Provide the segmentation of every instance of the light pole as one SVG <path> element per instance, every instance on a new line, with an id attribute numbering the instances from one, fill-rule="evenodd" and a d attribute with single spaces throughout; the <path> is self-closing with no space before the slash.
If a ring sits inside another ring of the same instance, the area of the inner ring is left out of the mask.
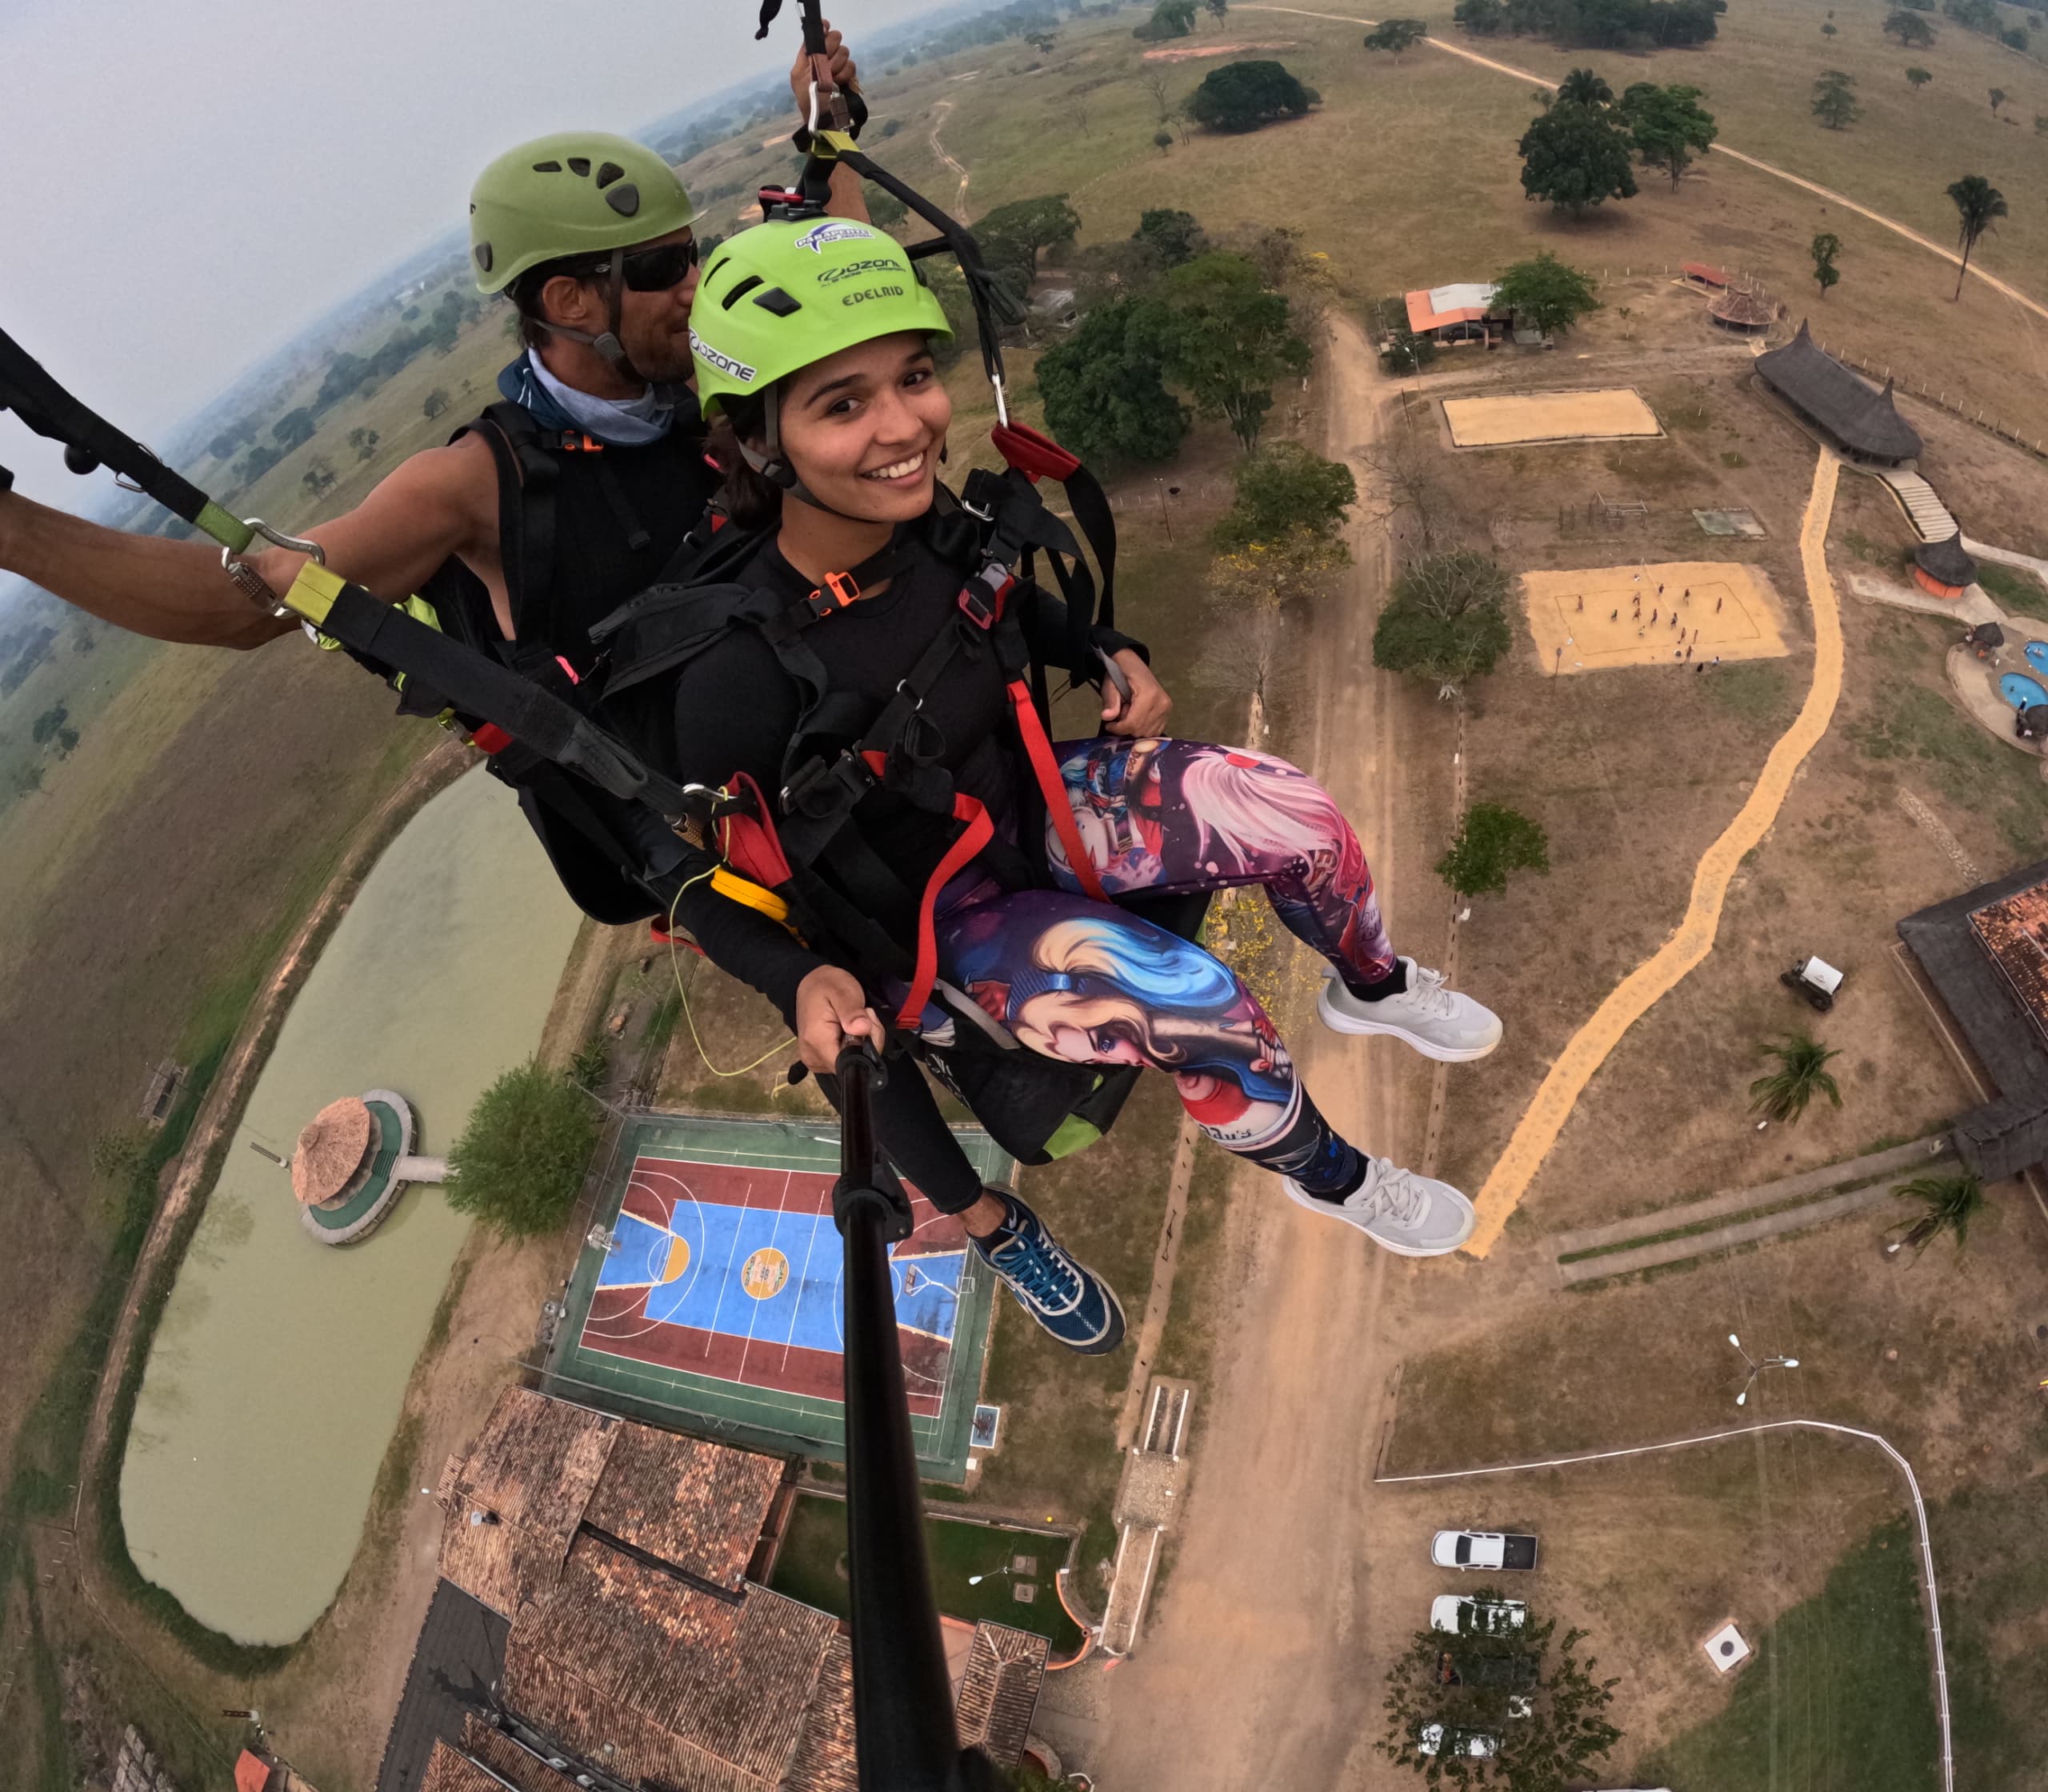
<path id="1" fill-rule="evenodd" d="M 1014 1565 L 1006 1564 L 1000 1569 L 985 1574 L 969 1577 L 967 1585 L 976 1586 L 987 1579 L 1010 1574 L 1014 1571 Z"/>
<path id="2" fill-rule="evenodd" d="M 1177 485 L 1169 485 L 1164 477 L 1155 477 L 1155 482 L 1168 543 L 1172 546 L 1174 538 L 1167 499 L 1169 496 L 1178 497 L 1181 488 Z"/>
<path id="3" fill-rule="evenodd" d="M 1794 1369 L 1800 1366 L 1798 1359 L 1782 1355 L 1773 1355 L 1761 1360 L 1752 1358 L 1741 1343 L 1738 1335 L 1731 1332 L 1728 1336 L 1730 1345 L 1736 1348 L 1749 1366 L 1749 1373 L 1742 1391 L 1738 1394 L 1735 1403 L 1740 1407 L 1746 1405 L 1749 1394 L 1763 1370 L 1772 1366 Z"/>

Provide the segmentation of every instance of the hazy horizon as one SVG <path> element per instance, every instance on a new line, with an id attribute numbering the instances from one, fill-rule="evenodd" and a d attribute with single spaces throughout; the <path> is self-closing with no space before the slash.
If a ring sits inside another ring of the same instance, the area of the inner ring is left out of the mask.
<path id="1" fill-rule="evenodd" d="M 763 43 L 754 41 L 758 0 L 622 0 L 597 28 L 535 0 L 442 9 L 373 0 L 341 10 L 286 15 L 254 0 L 186 0 L 168 8 L 114 0 L 86 11 L 0 12 L 0 62 L 13 76 L 1 118 L 0 323 L 81 398 L 144 440 L 172 430 L 342 300 L 465 220 L 469 186 L 490 158 L 522 139 L 578 126 L 631 134 L 696 100 L 787 67 L 799 38 L 794 5 Z M 28 497 L 76 511 L 104 498 L 105 479 L 73 479 L 54 447 L 0 415 L 0 458 Z M 938 9 L 941 0 L 840 0 L 852 43 Z"/>

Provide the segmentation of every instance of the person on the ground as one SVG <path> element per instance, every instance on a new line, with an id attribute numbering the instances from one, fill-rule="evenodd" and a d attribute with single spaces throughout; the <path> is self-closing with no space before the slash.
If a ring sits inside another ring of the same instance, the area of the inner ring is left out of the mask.
<path id="1" fill-rule="evenodd" d="M 1285 925 L 1329 962 L 1318 1014 L 1339 1033 L 1390 1034 L 1438 1060 L 1476 1059 L 1498 1042 L 1497 1017 L 1392 947 L 1361 846 L 1330 796 L 1301 770 L 1267 754 L 1162 737 L 1169 703 L 1137 642 L 1098 628 L 1091 647 L 1116 664 L 1130 689 L 1106 703 L 1100 737 L 1053 746 L 1066 814 L 1037 821 L 1034 774 L 1007 733 L 1016 674 L 994 651 L 969 650 L 918 702 L 915 757 L 948 777 L 934 801 L 886 783 L 866 789 L 849 813 L 863 862 L 925 893 L 938 977 L 1032 1052 L 1072 1064 L 1150 1066 L 1174 1075 L 1189 1115 L 1218 1144 L 1280 1176 L 1290 1198 L 1409 1256 L 1448 1253 L 1471 1233 L 1474 1211 L 1459 1191 L 1367 1154 L 1338 1134 L 1311 1101 L 1270 1017 L 1235 973 L 1206 950 L 1122 908 L 1089 897 L 1060 840 L 1065 831 L 1109 898 L 1262 884 Z M 816 750 L 820 766 L 866 733 L 968 603 L 977 551 L 953 497 L 937 481 L 953 410 L 930 346 L 950 334 L 941 306 L 898 245 L 875 230 L 766 222 L 721 246 L 692 307 L 700 384 L 733 523 L 757 543 L 721 576 L 787 599 L 762 609 L 782 619 L 824 614 L 800 635 L 818 670 L 806 694 L 770 638 L 788 622 L 729 627 L 661 680 L 617 691 L 610 712 L 649 756 L 686 783 L 784 794 L 790 770 Z M 1114 1349 L 1124 1323 L 1114 1291 L 1059 1245 L 1013 1190 L 985 1186 L 944 1126 L 921 1077 L 891 1076 L 877 1133 L 894 1162 L 940 1210 L 958 1214 L 976 1249 L 1048 1332 L 1084 1353 Z M 683 884 L 674 913 L 714 962 L 770 998 L 792 1027 L 806 1064 L 826 1074 L 849 1039 L 886 1038 L 873 1004 L 906 1001 L 716 886 L 710 858 Z M 1102 679 L 1101 665 L 1075 665 L 1060 602 L 1027 584 L 1010 592 L 1033 660 L 1077 678 Z M 976 800 L 994 822 L 994 842 L 930 891 L 957 841 L 955 793 Z M 911 1029 L 930 1042 L 966 1023 L 932 1003 Z"/>
<path id="2" fill-rule="evenodd" d="M 393 470 L 355 509 L 307 530 L 334 571 L 390 602 L 425 593 L 445 628 L 482 645 L 518 640 L 539 658 L 582 669 L 590 658 L 588 625 L 656 576 L 701 516 L 716 479 L 702 461 L 702 427 L 693 393 L 686 319 L 697 282 L 696 209 L 669 164 L 642 145 L 602 132 L 570 131 L 519 146 L 486 167 L 470 198 L 471 270 L 481 292 L 508 295 L 519 315 L 523 350 L 498 379 L 506 402 Z M 0 570 L 15 573 L 102 619 L 137 633 L 185 643 L 253 649 L 298 626 L 225 576 L 218 550 L 202 543 L 124 534 L 0 490 Z M 274 546 L 244 556 L 272 593 L 290 587 L 305 557 Z M 865 218 L 858 178 L 842 170 L 834 177 L 834 210 Z M 858 69 L 837 32 L 828 33 L 832 74 L 842 88 L 855 85 Z M 811 67 L 801 54 L 790 77 L 801 112 L 807 110 Z M 545 529 L 526 494 L 546 486 Z"/>

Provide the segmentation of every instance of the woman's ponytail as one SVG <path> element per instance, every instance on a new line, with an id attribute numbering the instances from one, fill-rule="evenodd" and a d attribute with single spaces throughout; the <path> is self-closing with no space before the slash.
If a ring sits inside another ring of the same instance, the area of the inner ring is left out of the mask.
<path id="1" fill-rule="evenodd" d="M 766 394 L 750 394 L 743 397 L 726 398 L 708 429 L 706 449 L 724 476 L 719 499 L 735 524 L 750 531 L 770 527 L 779 522 L 783 494 L 782 489 L 748 464 L 740 449 L 742 440 L 760 441 L 766 438 Z"/>

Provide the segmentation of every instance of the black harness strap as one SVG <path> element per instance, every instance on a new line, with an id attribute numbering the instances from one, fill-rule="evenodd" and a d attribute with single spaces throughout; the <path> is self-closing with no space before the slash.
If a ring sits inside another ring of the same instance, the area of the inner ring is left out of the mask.
<path id="1" fill-rule="evenodd" d="M 508 400 L 488 406 L 482 414 L 494 427 L 484 434 L 499 468 L 499 540 L 509 549 L 504 570 L 514 632 L 522 639 L 551 640 L 554 606 L 557 464 L 530 413 Z"/>

